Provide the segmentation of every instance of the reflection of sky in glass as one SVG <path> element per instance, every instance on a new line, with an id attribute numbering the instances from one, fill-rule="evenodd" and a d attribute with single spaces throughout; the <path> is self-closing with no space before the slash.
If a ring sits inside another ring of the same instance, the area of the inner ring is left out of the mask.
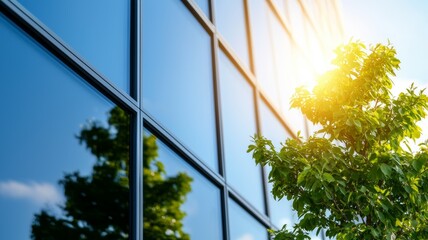
<path id="1" fill-rule="evenodd" d="M 281 146 L 280 143 L 284 143 L 286 139 L 290 137 L 284 128 L 266 105 L 265 103 L 260 101 L 260 105 L 261 129 L 262 135 L 271 140 L 278 151 L 279 151 Z M 280 229 L 286 223 L 288 228 L 292 227 L 297 219 L 296 213 L 292 212 L 292 203 L 285 198 L 279 201 L 275 201 L 272 195 L 269 194 L 269 202 L 271 218 L 273 223 Z M 272 183 L 268 183 L 268 188 L 270 194 L 272 189 Z M 269 173 L 271 169 L 268 165 L 266 168 L 266 172 Z"/>
<path id="2" fill-rule="evenodd" d="M 120 88 L 129 93 L 130 84 L 129 81 L 129 63 L 130 55 L 129 34 L 130 24 L 129 22 L 130 0 L 43 0 L 39 1 L 29 0 L 18 0 L 23 6 L 39 19 L 82 56 L 103 75 L 105 76 Z"/>
<path id="3" fill-rule="evenodd" d="M 216 24 L 218 28 L 220 33 L 226 40 L 230 45 L 233 50 L 244 64 L 247 66 L 249 65 L 249 58 L 246 27 L 244 11 L 244 1 L 238 0 L 216 0 L 215 4 Z"/>
<path id="4" fill-rule="evenodd" d="M 217 160 L 212 75 L 210 37 L 180 1 L 165 1 L 145 0 L 143 6 L 143 90 L 143 106 L 147 110 L 180 140 L 206 162 L 212 169 L 217 170 Z"/>
<path id="5" fill-rule="evenodd" d="M 231 199 L 229 199 L 228 204 L 229 208 L 228 213 L 229 213 L 230 233 L 230 240 L 259 240 L 268 239 L 267 228 L 266 228 L 258 222 L 249 214 L 243 209 L 234 201 Z"/>
<path id="6" fill-rule="evenodd" d="M 200 9 L 204 12 L 207 17 L 210 18 L 210 13 L 209 0 L 195 0 L 195 1 L 198 5 Z"/>
<path id="7" fill-rule="evenodd" d="M 221 52 L 219 64 L 220 74 L 220 87 L 222 108 L 223 128 L 224 145 L 226 166 L 227 181 L 241 194 L 261 212 L 264 213 L 264 208 L 260 167 L 256 165 L 250 154 L 246 152 L 248 146 L 251 142 L 251 137 L 256 132 L 255 113 L 253 101 L 253 91 L 250 86 L 229 60 L 225 54 Z"/>
<path id="8" fill-rule="evenodd" d="M 58 180 L 62 179 L 65 173 L 79 171 L 83 175 L 87 175 L 95 161 L 93 156 L 78 141 L 76 136 L 88 119 L 99 120 L 105 123 L 105 115 L 113 106 L 84 83 L 80 79 L 11 24 L 0 14 L 0 34 L 1 38 L 0 51 L 0 68 L 1 76 L 0 99 L 3 113 L 0 119 L 0 126 L 2 134 L 0 140 L 0 211 L 0 239 L 13 239 L 20 240 L 29 239 L 31 223 L 35 213 L 46 207 L 55 211 L 59 211 L 55 205 L 63 200 L 62 190 L 58 187 Z"/>
<path id="9" fill-rule="evenodd" d="M 276 75 L 279 88 L 282 111 L 286 121 L 295 134 L 298 131 L 304 132 L 305 128 L 303 115 L 301 114 L 300 110 L 294 108 L 290 110 L 290 103 L 291 97 L 295 92 L 296 88 L 304 84 L 297 74 L 298 68 L 304 68 L 305 64 L 296 65 L 295 60 L 293 57 L 297 50 L 292 46 L 290 37 L 284 30 L 277 19 L 273 14 L 270 14 L 270 23 L 273 29 L 272 34 L 274 46 L 276 71 Z M 303 69 L 303 71 L 307 71 L 307 69 Z"/>
<path id="10" fill-rule="evenodd" d="M 190 239 L 222 239 L 220 196 L 220 190 L 189 165 L 182 159 L 172 151 L 164 144 L 158 140 L 157 140 L 159 159 L 164 165 L 167 176 L 175 176 L 180 172 L 188 174 L 193 180 L 191 183 L 191 192 L 187 194 L 185 203 L 180 208 L 187 214 L 183 221 L 183 231 L 189 234 Z"/>
<path id="11" fill-rule="evenodd" d="M 252 0 L 254 1 L 249 1 L 250 19 L 252 33 L 253 51 L 255 67 L 255 74 L 260 83 L 263 90 L 267 93 L 269 98 L 278 106 L 279 103 L 278 86 L 276 82 L 276 76 L 274 60 L 273 40 L 272 38 L 273 34 L 272 30 L 273 30 L 268 18 L 269 10 L 266 1 L 262 0 Z"/>

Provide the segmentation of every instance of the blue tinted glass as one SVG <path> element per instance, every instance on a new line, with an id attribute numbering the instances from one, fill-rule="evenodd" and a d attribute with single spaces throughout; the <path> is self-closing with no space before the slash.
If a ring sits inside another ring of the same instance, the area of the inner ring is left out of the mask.
<path id="1" fill-rule="evenodd" d="M 298 72 L 299 67 L 304 66 L 306 64 L 299 65 L 297 59 L 293 57 L 297 50 L 292 45 L 290 37 L 284 30 L 277 19 L 273 14 L 270 14 L 271 21 L 271 25 L 274 31 L 273 32 L 274 39 L 273 44 L 275 51 L 275 60 L 278 83 L 278 87 L 280 95 L 281 110 L 287 124 L 295 134 L 300 130 L 303 134 L 305 131 L 305 125 L 303 116 L 299 110 L 295 108 L 291 108 L 290 103 L 291 98 L 295 91 L 295 89 L 303 84 L 299 79 Z M 305 71 L 309 71 L 306 68 Z"/>
<path id="2" fill-rule="evenodd" d="M 260 107 L 261 129 L 262 135 L 271 140 L 278 151 L 279 151 L 281 146 L 280 143 L 284 143 L 286 139 L 290 137 L 284 128 L 279 121 L 267 106 L 264 102 L 260 101 Z M 282 228 L 283 224 L 287 224 L 287 228 L 291 229 L 297 219 L 297 215 L 292 209 L 292 202 L 287 200 L 285 198 L 279 201 L 274 200 L 273 196 L 269 194 L 269 201 L 270 213 L 272 221 L 278 228 Z M 272 183 L 268 183 L 268 188 L 270 194 L 272 189 Z M 270 167 L 266 167 L 267 173 L 269 173 L 271 169 Z"/>
<path id="3" fill-rule="evenodd" d="M 130 88 L 129 72 L 130 64 L 130 0 L 42 0 L 38 1 L 30 0 L 17 0 L 27 9 L 74 49 L 103 75 L 124 91 L 129 92 Z"/>
<path id="4" fill-rule="evenodd" d="M 282 145 L 279 143 L 284 143 L 286 139 L 291 137 L 290 136 L 286 130 L 271 110 L 264 101 L 260 100 L 259 101 L 259 114 L 261 122 L 261 129 L 262 135 L 273 141 L 272 142 L 278 151 Z"/>
<path id="5" fill-rule="evenodd" d="M 266 93 L 269 99 L 273 101 L 274 104 L 279 104 L 279 95 L 276 72 L 274 61 L 274 57 L 275 57 L 273 49 L 272 28 L 268 14 L 269 9 L 265 0 L 253 0 L 249 2 L 249 8 L 252 38 L 254 60 L 255 70 L 255 74 L 263 89 Z"/>
<path id="6" fill-rule="evenodd" d="M 243 209 L 233 200 L 229 199 L 228 203 L 229 209 L 228 214 L 229 212 L 230 234 L 230 240 L 259 240 L 268 239 L 267 227 L 266 228 L 258 222 L 249 214 Z"/>
<path id="7" fill-rule="evenodd" d="M 215 124 L 210 37 L 189 12 L 182 2 L 173 0 L 162 1 L 152 0 L 145 0 L 143 6 L 143 107 L 171 132 L 214 170 L 218 168 L 217 162 Z"/>
<path id="8" fill-rule="evenodd" d="M 264 209 L 261 171 L 260 167 L 256 165 L 250 154 L 245 151 L 251 142 L 251 138 L 256 132 L 255 114 L 253 98 L 253 91 L 251 87 L 233 65 L 224 53 L 220 53 L 219 69 L 220 71 L 220 86 L 222 109 L 223 127 L 224 147 L 226 167 L 227 181 L 241 194 L 261 212 L 264 213 Z"/>
<path id="9" fill-rule="evenodd" d="M 208 18 L 210 18 L 210 8 L 209 4 L 210 6 L 209 0 L 195 0 L 195 1 L 198 5 Z"/>
<path id="10" fill-rule="evenodd" d="M 222 239 L 221 211 L 220 202 L 220 190 L 189 165 L 163 143 L 147 132 L 145 132 L 144 141 L 144 178 L 143 182 L 144 200 L 144 234 L 145 239 L 164 239 L 168 235 L 182 235 L 186 234 L 192 239 Z M 169 219 L 175 220 L 170 224 L 163 224 Z M 179 215 L 184 213 L 184 218 Z"/>
<path id="11" fill-rule="evenodd" d="M 221 34 L 226 40 L 237 54 L 243 63 L 249 66 L 249 58 L 247 36 L 245 19 L 244 0 L 216 0 L 215 3 L 216 24 L 218 29 Z"/>
<path id="12" fill-rule="evenodd" d="M 118 239 L 126 239 L 129 232 L 129 187 L 128 183 L 129 117 L 123 111 L 106 100 L 47 52 L 0 15 L 0 33 L 2 44 L 0 44 L 0 70 L 1 74 L 0 91 L 0 99 L 4 115 L 0 119 L 1 136 L 0 141 L 0 239 L 27 240 L 32 235 L 34 239 L 99 239 L 103 238 Z"/>

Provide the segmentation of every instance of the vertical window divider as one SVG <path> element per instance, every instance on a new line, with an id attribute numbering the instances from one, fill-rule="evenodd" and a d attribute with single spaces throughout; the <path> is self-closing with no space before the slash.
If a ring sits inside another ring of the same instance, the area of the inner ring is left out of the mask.
<path id="1" fill-rule="evenodd" d="M 222 217 L 223 239 L 230 239 L 229 221 L 228 206 L 228 196 L 227 183 L 225 161 L 224 154 L 223 133 L 222 122 L 221 109 L 221 105 L 219 71 L 219 57 L 218 55 L 220 50 L 218 36 L 216 27 L 214 27 L 212 34 L 212 49 L 213 79 L 213 83 L 215 107 L 216 124 L 216 128 L 217 142 L 219 171 L 224 180 L 225 185 L 221 185 L 221 203 Z M 212 23 L 216 26 L 216 18 L 214 1 L 210 1 L 210 7 L 211 19 Z"/>
<path id="2" fill-rule="evenodd" d="M 132 154 L 131 154 L 134 165 L 134 179 L 133 177 L 134 186 L 132 190 L 133 194 L 132 200 L 133 208 L 131 212 L 132 216 L 131 227 L 132 236 L 131 237 L 132 240 L 144 240 L 143 231 L 143 170 L 143 130 L 144 118 L 142 112 L 142 80 L 142 0 L 131 0 L 131 46 L 130 50 L 131 64 L 130 68 L 131 73 L 130 76 L 131 96 L 137 101 L 139 109 L 135 115 L 133 123 L 132 140 L 131 146 L 133 146 Z"/>
<path id="3" fill-rule="evenodd" d="M 141 80 L 142 72 L 141 60 L 142 32 L 142 7 L 141 0 L 130 0 L 130 55 L 130 83 L 131 89 L 130 94 L 138 103 L 139 108 L 141 108 L 142 91 L 141 90 L 142 84 Z"/>
<path id="4" fill-rule="evenodd" d="M 249 64 L 250 70 L 254 75 L 255 71 L 254 62 L 252 48 L 253 50 L 252 36 L 250 20 L 249 1 L 247 0 L 243 0 L 244 2 L 244 11 L 246 27 L 247 38 L 248 46 Z"/>
<path id="5" fill-rule="evenodd" d="M 261 133 L 261 120 L 259 112 L 259 108 L 258 104 L 259 100 L 259 86 L 257 76 L 255 76 L 255 65 L 254 60 L 253 53 L 252 49 L 254 44 L 252 40 L 252 36 L 250 16 L 250 9 L 249 4 L 250 4 L 248 0 L 244 0 L 244 8 L 246 20 L 247 35 L 249 50 L 250 68 L 252 72 L 255 77 L 255 83 L 256 84 L 252 85 L 253 91 L 253 98 L 255 110 L 256 128 L 256 132 L 259 136 Z M 261 175 L 262 181 L 263 194 L 264 208 L 265 213 L 268 217 L 270 216 L 268 196 L 268 191 L 265 174 L 266 175 L 264 167 L 260 166 Z M 270 224 L 271 224 L 270 218 L 269 220 Z"/>
<path id="6" fill-rule="evenodd" d="M 143 117 L 140 111 L 138 111 L 132 115 L 131 122 L 131 130 L 130 149 L 130 190 L 131 194 L 130 205 L 130 239 L 135 240 L 143 240 L 143 233 L 142 229 L 143 223 L 143 188 L 142 165 L 143 157 L 142 148 L 143 144 L 142 135 Z"/>

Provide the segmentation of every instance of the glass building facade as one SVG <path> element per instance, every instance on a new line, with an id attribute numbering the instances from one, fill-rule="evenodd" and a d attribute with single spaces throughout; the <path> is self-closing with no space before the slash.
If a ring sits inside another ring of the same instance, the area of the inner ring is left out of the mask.
<path id="1" fill-rule="evenodd" d="M 309 83 L 322 69 L 320 62 L 329 57 L 330 51 L 342 37 L 338 2 L 325 0 L 45 0 L 0 0 L 0 97 L 2 104 L 0 150 L 0 239 L 211 239 L 256 240 L 270 239 L 266 229 L 292 225 L 298 218 L 291 208 L 292 202 L 274 200 L 270 193 L 271 185 L 267 180 L 269 169 L 256 165 L 246 150 L 254 133 L 262 134 L 273 140 L 278 147 L 287 138 L 296 137 L 298 131 L 307 136 L 313 129 L 298 111 L 290 109 L 289 100 L 296 86 Z M 320 236 L 312 235 L 313 239 L 324 239 L 321 231 Z"/>

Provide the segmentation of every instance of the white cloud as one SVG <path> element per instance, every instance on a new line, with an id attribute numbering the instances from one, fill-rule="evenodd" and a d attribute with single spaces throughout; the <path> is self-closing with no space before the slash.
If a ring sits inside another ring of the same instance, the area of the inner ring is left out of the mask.
<path id="1" fill-rule="evenodd" d="M 36 183 L 38 182 L 23 183 L 11 180 L 12 181 L 6 181 L 0 182 L 0 196 L 2 195 L 6 197 L 31 200 L 34 204 L 42 205 L 46 204 L 53 205 L 60 203 L 63 199 L 62 195 L 55 186 L 49 183 Z"/>
<path id="2" fill-rule="evenodd" d="M 251 234 L 247 233 L 243 235 L 238 238 L 237 240 L 255 240 L 253 236 Z"/>

